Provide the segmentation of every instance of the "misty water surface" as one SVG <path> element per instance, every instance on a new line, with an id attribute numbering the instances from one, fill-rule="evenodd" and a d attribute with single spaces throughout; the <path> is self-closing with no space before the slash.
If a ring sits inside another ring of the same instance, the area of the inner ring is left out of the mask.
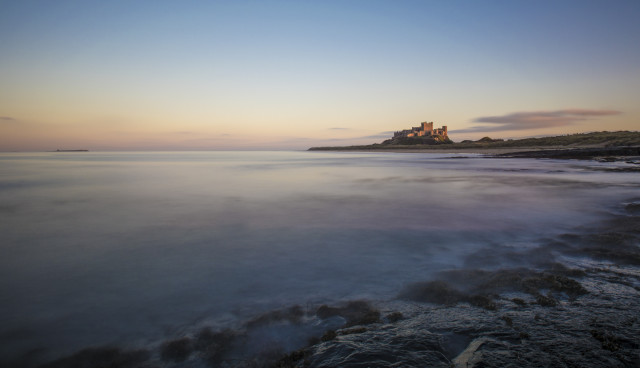
<path id="1" fill-rule="evenodd" d="M 495 247 L 528 250 L 543 238 L 595 224 L 601 217 L 637 193 L 637 174 L 609 173 L 605 169 L 620 164 L 573 161 L 486 158 L 451 155 L 421 154 L 288 152 L 210 152 L 162 153 L 41 153 L 0 155 L 0 351 L 5 359 L 38 347 L 61 355 L 85 346 L 124 342 L 145 344 L 197 325 L 228 326 L 265 311 L 295 304 L 326 303 L 359 298 L 382 300 L 394 298 L 401 287 L 443 269 L 463 267 L 470 254 L 490 254 Z"/>

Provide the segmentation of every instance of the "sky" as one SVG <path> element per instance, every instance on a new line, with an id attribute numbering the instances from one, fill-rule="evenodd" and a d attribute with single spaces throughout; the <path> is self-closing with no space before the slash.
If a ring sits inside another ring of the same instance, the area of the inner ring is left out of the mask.
<path id="1" fill-rule="evenodd" d="M 403 1 L 348 0 L 336 1 L 191 1 L 0 0 L 0 151 L 36 151 L 62 149 L 118 150 L 152 150 L 305 149 L 312 146 L 380 143 L 395 132 L 433 120 L 435 128 L 446 124 L 451 140 L 534 137 L 596 131 L 640 130 L 640 4 L 638 0 Z"/>

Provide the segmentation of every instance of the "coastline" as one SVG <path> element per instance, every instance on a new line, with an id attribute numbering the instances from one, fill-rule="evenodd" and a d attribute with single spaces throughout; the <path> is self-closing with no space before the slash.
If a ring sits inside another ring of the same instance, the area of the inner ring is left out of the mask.
<path id="1" fill-rule="evenodd" d="M 31 169 L 25 173 L 39 173 L 44 159 L 50 168 L 34 189 L 12 186 L 13 177 L 2 181 L 18 209 L 6 208 L 5 233 L 27 245 L 32 232 L 20 224 L 35 222 L 45 235 L 65 232 L 70 223 L 79 230 L 43 246 L 57 246 L 59 257 L 65 257 L 64 246 L 89 237 L 96 239 L 93 248 L 111 247 L 114 257 L 96 257 L 90 250 L 69 249 L 70 258 L 84 256 L 55 278 L 62 281 L 90 276 L 87 284 L 48 299 L 45 290 L 38 306 L 21 299 L 24 290 L 44 290 L 25 279 L 38 269 L 8 257 L 25 275 L 14 271 L 6 320 L 0 366 L 54 368 L 77 366 L 160 367 L 267 367 L 400 366 L 406 367 L 497 366 L 582 366 L 636 366 L 639 348 L 633 337 L 639 336 L 640 255 L 638 251 L 640 204 L 636 175 L 640 165 L 588 161 L 501 159 L 470 154 L 396 155 L 358 154 L 312 155 L 302 152 L 266 153 L 208 153 L 193 155 L 156 153 L 133 157 L 101 152 L 86 158 L 64 160 L 48 155 L 13 161 L 14 167 Z M 86 182 L 104 187 L 104 162 L 123 169 L 114 172 L 117 179 L 139 171 L 137 188 L 147 188 L 160 177 L 168 183 L 152 196 L 129 191 L 129 180 L 109 182 L 113 191 L 80 191 L 73 185 L 80 161 Z M 24 211 L 41 189 L 52 193 L 45 211 Z M 148 217 L 137 223 L 121 213 L 122 205 L 132 204 Z M 94 299 L 93 290 L 116 290 L 113 300 Z M 131 306 L 154 317 L 148 324 L 131 314 Z M 109 237 L 95 236 L 95 223 L 105 224 Z M 154 276 L 153 284 L 132 282 L 141 274 Z M 132 238 L 120 247 L 112 241 L 123 235 Z M 269 191 L 255 192 L 255 184 L 269 183 Z M 52 323 L 40 322 L 46 312 L 56 317 Z M 176 226 L 159 228 L 170 216 Z M 85 216 L 90 208 L 105 208 L 90 217 Z M 168 310 L 178 294 L 180 305 Z M 87 199 L 74 206 L 78 194 Z M 67 178 L 55 186 L 53 178 Z"/>
<path id="2" fill-rule="evenodd" d="M 44 364 L 41 368 L 60 368 L 98 362 L 129 368 L 157 364 L 168 367 L 182 367 L 189 364 L 205 367 L 310 367 L 359 366 L 384 367 L 392 365 L 411 367 L 431 366 L 435 367 L 500 366 L 573 366 L 594 367 L 607 366 L 636 367 L 638 362 L 638 344 L 634 341 L 640 330 L 637 314 L 640 305 L 637 285 L 640 254 L 636 245 L 638 213 L 636 202 L 632 202 L 606 217 L 600 226 L 584 231 L 569 232 L 553 239 L 540 239 L 537 247 L 519 252 L 498 253 L 462 268 L 445 270 L 400 288 L 392 300 L 351 299 L 329 304 L 293 304 L 254 315 L 233 328 L 217 329 L 210 326 L 193 326 L 174 336 L 146 346 L 102 346 L 84 349 Z M 283 341 L 285 334 L 295 334 L 295 339 Z M 247 340 L 255 345 L 247 347 Z"/>
<path id="3" fill-rule="evenodd" d="M 391 140 L 369 145 L 348 146 L 310 147 L 308 151 L 336 151 L 417 153 L 481 154 L 501 157 L 562 158 L 570 158 L 587 159 L 614 156 L 640 156 L 640 132 L 630 131 L 610 132 L 604 131 L 551 137 L 529 138 L 514 140 L 493 139 L 486 137 L 476 141 L 466 141 L 455 143 L 424 144 L 420 141 L 404 141 L 400 142 Z"/>
<path id="4" fill-rule="evenodd" d="M 379 152 L 402 153 L 415 153 L 462 154 L 476 154 L 493 155 L 508 154 L 524 152 L 554 150 L 561 149 L 558 147 L 537 147 L 505 148 L 483 148 L 480 147 L 476 148 L 460 148 L 448 149 L 440 148 L 436 149 L 426 148 L 402 148 L 368 149 L 349 149 L 315 150 L 313 151 L 358 152 L 373 152 L 377 153 Z"/>
<path id="5" fill-rule="evenodd" d="M 499 147 L 487 148 L 481 147 L 441 149 L 421 148 L 394 148 L 372 149 L 363 148 L 361 149 L 331 149 L 326 151 L 347 152 L 366 152 L 415 153 L 464 154 L 483 155 L 487 157 L 508 158 L 541 158 L 564 159 L 581 159 L 585 160 L 594 159 L 605 159 L 609 161 L 623 160 L 636 162 L 640 161 L 640 146 L 625 146 L 609 147 L 595 146 L 587 147 L 583 146 L 579 147 L 554 146 L 550 147 Z M 319 148 L 312 151 L 325 151 Z"/>

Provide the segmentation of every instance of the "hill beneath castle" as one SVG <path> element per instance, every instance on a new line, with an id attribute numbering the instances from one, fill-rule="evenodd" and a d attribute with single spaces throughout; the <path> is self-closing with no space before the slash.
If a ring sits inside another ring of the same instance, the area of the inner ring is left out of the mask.
<path id="1" fill-rule="evenodd" d="M 605 131 L 601 132 L 584 133 L 558 136 L 512 140 L 494 139 L 486 137 L 476 141 L 470 141 L 454 142 L 450 140 L 442 141 L 431 139 L 427 137 L 410 137 L 399 139 L 392 139 L 376 144 L 367 145 L 332 147 L 311 147 L 309 151 L 383 151 L 406 152 L 447 152 L 496 154 L 523 157 L 585 158 L 604 156 L 640 156 L 640 132 L 624 131 L 610 132 Z"/>

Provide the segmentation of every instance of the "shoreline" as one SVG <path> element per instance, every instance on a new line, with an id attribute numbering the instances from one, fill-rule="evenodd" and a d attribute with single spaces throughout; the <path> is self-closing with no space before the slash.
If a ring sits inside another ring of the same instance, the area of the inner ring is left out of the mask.
<path id="1" fill-rule="evenodd" d="M 448 149 L 430 148 L 405 148 L 361 149 L 328 149 L 328 150 L 316 149 L 312 150 L 327 152 L 331 151 L 340 152 L 366 152 L 415 153 L 461 154 L 475 154 L 484 155 L 489 157 L 512 158 L 544 158 L 567 159 L 584 159 L 611 158 L 622 157 L 626 159 L 633 159 L 640 160 L 640 146 L 621 146 L 613 147 L 591 146 L 572 147 L 560 146 L 550 146 L 546 147 L 517 147 L 485 148 L 480 147 L 470 148 L 452 148 Z"/>
<path id="2" fill-rule="evenodd" d="M 287 305 L 250 316 L 231 329 L 198 324 L 189 326 L 181 332 L 146 345 L 110 345 L 90 347 L 45 362 L 37 367 L 61 368 L 99 362 L 106 366 L 117 365 L 126 368 L 149 366 L 181 367 L 192 364 L 200 366 L 257 367 L 317 367 L 364 365 L 382 367 L 394 364 L 410 367 L 432 366 L 443 367 L 475 365 L 498 366 L 552 366 L 566 362 L 585 367 L 614 366 L 636 366 L 639 348 L 634 339 L 639 331 L 637 313 L 639 308 L 637 283 L 640 254 L 634 242 L 638 237 L 636 207 L 626 204 L 619 214 L 612 214 L 598 227 L 583 231 L 569 232 L 553 239 L 540 239 L 535 247 L 497 255 L 517 263 L 495 269 L 491 265 L 502 264 L 504 258 L 479 260 L 479 264 L 444 270 L 399 288 L 395 298 L 388 300 L 347 299 L 328 304 L 312 303 Z M 294 340 L 282 339 L 285 334 L 293 334 Z M 261 342 L 255 346 L 247 346 L 248 342 Z M 541 252 L 553 256 L 535 256 Z"/>
<path id="3" fill-rule="evenodd" d="M 418 148 L 414 149 L 408 148 L 371 149 L 348 149 L 314 150 L 312 151 L 331 152 L 369 152 L 376 153 L 380 152 L 401 153 L 435 153 L 442 154 L 440 153 L 463 154 L 483 154 L 492 155 L 507 154 L 525 152 L 551 150 L 555 150 L 560 148 L 538 148 L 529 147 L 525 148 L 465 148 L 443 149 L 422 149 Z"/>
<path id="4" fill-rule="evenodd" d="M 366 145 L 338 146 L 312 147 L 307 150 L 312 151 L 341 151 L 417 153 L 483 154 L 488 155 L 496 155 L 500 157 L 509 157 L 516 154 L 521 157 L 579 158 L 617 156 L 640 156 L 640 132 L 634 131 L 621 131 L 615 132 L 601 131 L 603 132 L 582 133 L 551 137 L 528 138 L 513 140 L 493 139 L 486 137 L 476 141 L 468 141 L 432 144 L 426 144 L 418 140 L 403 142 L 388 140 L 383 142 Z"/>

